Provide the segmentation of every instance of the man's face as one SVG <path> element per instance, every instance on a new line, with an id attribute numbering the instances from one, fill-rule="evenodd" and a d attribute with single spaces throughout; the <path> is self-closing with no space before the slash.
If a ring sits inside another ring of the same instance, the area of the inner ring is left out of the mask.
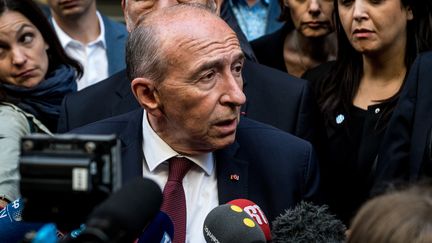
<path id="1" fill-rule="evenodd" d="M 91 5 L 95 4 L 95 0 L 48 0 L 47 2 L 50 7 L 54 13 L 55 14 L 60 17 L 77 17 L 81 15 L 90 9 Z"/>
<path id="2" fill-rule="evenodd" d="M 169 61 L 168 66 L 167 77 L 155 87 L 159 104 L 160 117 L 157 117 L 158 123 L 153 127 L 162 139 L 177 151 L 186 154 L 194 154 L 213 151 L 224 147 L 234 142 L 236 127 L 239 120 L 240 107 L 245 101 L 245 96 L 242 90 L 243 81 L 241 74 L 244 58 L 237 38 L 234 32 L 220 20 L 211 22 L 207 24 L 185 20 L 189 23 L 180 24 L 170 30 L 164 31 L 160 39 L 164 40 L 163 53 Z"/>
<path id="3" fill-rule="evenodd" d="M 122 5 L 123 11 L 125 18 L 126 25 L 129 32 L 134 29 L 137 23 L 141 16 L 155 10 L 181 3 L 199 3 L 205 5 L 212 6 L 216 4 L 216 0 L 122 0 Z"/>

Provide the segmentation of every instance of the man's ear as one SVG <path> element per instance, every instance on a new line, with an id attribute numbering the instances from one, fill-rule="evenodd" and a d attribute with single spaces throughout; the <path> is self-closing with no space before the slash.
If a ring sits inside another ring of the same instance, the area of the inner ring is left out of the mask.
<path id="1" fill-rule="evenodd" d="M 132 91 L 138 103 L 150 113 L 156 116 L 160 115 L 160 105 L 158 92 L 153 81 L 146 78 L 135 78 L 131 83 L 131 85 Z"/>
<path id="2" fill-rule="evenodd" d="M 121 0 L 121 5 L 123 13 L 125 12 L 125 4 L 126 6 L 125 0 Z"/>

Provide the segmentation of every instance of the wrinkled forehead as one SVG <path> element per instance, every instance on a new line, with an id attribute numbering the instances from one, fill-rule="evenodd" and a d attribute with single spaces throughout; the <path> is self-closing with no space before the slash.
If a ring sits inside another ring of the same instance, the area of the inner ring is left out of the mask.
<path id="1" fill-rule="evenodd" d="M 235 51 L 236 49 L 240 50 L 240 45 L 235 33 L 227 24 L 217 17 L 213 19 L 208 19 L 204 18 L 192 20 L 193 19 L 184 20 L 183 22 L 167 24 L 164 28 L 159 30 L 160 36 L 163 41 L 164 50 L 174 52 L 183 51 L 189 53 L 200 54 L 201 52 L 205 54 L 216 50 L 223 51 Z"/>

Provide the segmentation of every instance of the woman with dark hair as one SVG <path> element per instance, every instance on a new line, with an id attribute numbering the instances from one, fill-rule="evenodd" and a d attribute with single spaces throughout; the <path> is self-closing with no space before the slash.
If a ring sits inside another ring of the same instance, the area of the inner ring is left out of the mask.
<path id="1" fill-rule="evenodd" d="M 327 146 L 327 158 L 321 163 L 323 188 L 328 194 L 330 208 L 342 219 L 347 223 L 359 206 L 368 198 L 374 177 L 378 150 L 388 122 L 397 101 L 399 92 L 404 83 L 407 71 L 418 53 L 429 49 L 432 44 L 432 40 L 424 39 L 430 37 L 431 27 L 423 24 L 428 18 L 428 12 L 423 10 L 421 2 L 413 0 L 335 0 L 335 27 L 338 39 L 338 53 L 336 61 L 324 64 L 308 72 L 304 77 L 312 81 L 315 88 L 317 100 L 324 118 L 328 137 Z"/>
<path id="2" fill-rule="evenodd" d="M 65 54 L 54 32 L 39 8 L 32 0 L 0 0 L 0 207 L 19 196 L 18 187 L 18 162 L 20 143 L 20 138 L 24 135 L 34 132 L 50 133 L 56 129 L 60 105 L 65 94 L 76 91 L 76 78 L 82 74 L 82 70 L 79 64 Z"/>
<path id="3" fill-rule="evenodd" d="M 317 66 L 325 62 L 336 59 L 336 37 L 333 30 L 333 0 L 306 0 L 302 1 L 296 0 L 279 0 L 282 10 L 279 20 L 285 22 L 284 26 L 279 30 L 271 34 L 262 37 L 252 42 L 251 45 L 257 58 L 260 63 L 289 73 L 294 76 L 299 77 L 307 70 Z"/>

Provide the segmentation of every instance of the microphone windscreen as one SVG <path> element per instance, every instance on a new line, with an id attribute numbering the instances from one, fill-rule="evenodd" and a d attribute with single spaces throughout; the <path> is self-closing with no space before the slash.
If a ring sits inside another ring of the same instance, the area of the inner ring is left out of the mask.
<path id="1" fill-rule="evenodd" d="M 267 241 L 271 241 L 271 236 L 270 227 L 267 219 L 264 213 L 259 206 L 255 203 L 247 199 L 236 199 L 229 202 L 227 203 L 232 205 L 236 205 L 243 209 L 259 226 L 263 232 Z"/>
<path id="2" fill-rule="evenodd" d="M 158 212 L 160 208 L 162 200 L 162 193 L 160 188 L 156 183 L 149 179 L 139 177 L 132 180 L 123 186 L 116 192 L 112 194 L 109 198 L 96 207 L 90 215 L 85 228 L 77 238 L 93 237 L 98 231 L 97 235 L 103 235 L 112 242 L 132 242 L 138 237 L 145 227 Z"/>
<path id="3" fill-rule="evenodd" d="M 24 205 L 22 199 L 18 199 L 8 204 L 8 205 L 0 211 L 0 242 L 19 242 L 23 240 L 26 233 L 39 230 L 45 223 L 38 223 L 22 222 L 22 212 Z"/>
<path id="4" fill-rule="evenodd" d="M 152 221 L 145 229 L 143 233 L 139 236 L 138 243 L 159 242 L 171 242 L 173 238 L 174 230 L 174 226 L 172 221 L 169 216 L 165 213 L 160 211 Z"/>
<path id="5" fill-rule="evenodd" d="M 305 202 L 302 202 L 292 209 L 286 210 L 285 214 L 278 216 L 272 223 L 272 242 L 277 243 L 311 242 L 322 243 L 341 243 L 345 242 L 345 236 L 346 226 L 328 211 L 328 207 L 324 205 L 320 206 Z"/>
<path id="6" fill-rule="evenodd" d="M 203 231 L 204 237 L 207 243 L 225 242 L 246 243 L 263 243 L 267 241 L 261 229 L 249 215 L 236 205 L 224 204 L 215 208 L 206 216 L 203 227 Z"/>

